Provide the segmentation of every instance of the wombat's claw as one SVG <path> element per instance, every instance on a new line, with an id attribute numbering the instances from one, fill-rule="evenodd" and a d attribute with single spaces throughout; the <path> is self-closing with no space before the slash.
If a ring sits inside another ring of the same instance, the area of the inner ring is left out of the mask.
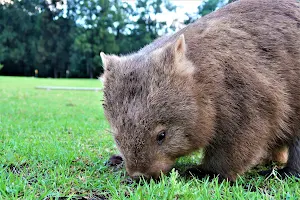
<path id="1" fill-rule="evenodd" d="M 268 177 L 271 176 L 275 176 L 281 179 L 284 179 L 290 177 L 294 177 L 298 179 L 300 179 L 300 172 L 292 169 L 288 167 L 284 167 L 284 168 L 277 170 L 276 171 L 272 169 L 273 170 L 267 170 L 258 172 L 259 174 L 260 175 Z"/>
<path id="2" fill-rule="evenodd" d="M 270 177 L 271 173 L 272 175 L 274 170 L 272 168 L 271 170 L 267 170 L 259 171 L 258 174 L 262 176 L 268 177 L 269 175 Z"/>
<path id="3" fill-rule="evenodd" d="M 201 179 L 209 177 L 211 179 L 217 176 L 216 174 L 209 172 L 203 170 L 198 168 L 190 168 L 186 170 L 185 175 L 189 177 L 195 177 L 199 179 Z"/>
<path id="4" fill-rule="evenodd" d="M 234 182 L 225 177 L 215 173 L 208 171 L 203 170 L 199 168 L 191 168 L 187 170 L 186 169 L 185 175 L 189 177 L 195 177 L 199 179 L 201 179 L 208 178 L 210 181 L 215 178 L 218 178 L 218 182 L 220 183 L 224 181 L 226 181 L 230 183 L 231 184 L 235 183 Z"/>

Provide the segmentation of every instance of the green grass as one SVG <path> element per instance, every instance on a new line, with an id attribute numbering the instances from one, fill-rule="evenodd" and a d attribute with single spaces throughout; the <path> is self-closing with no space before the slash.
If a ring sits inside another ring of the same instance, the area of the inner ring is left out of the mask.
<path id="1" fill-rule="evenodd" d="M 107 130 L 109 126 L 104 116 L 101 105 L 102 93 L 90 91 L 55 91 L 37 90 L 33 87 L 47 85 L 64 86 L 101 87 L 101 83 L 97 80 L 63 79 L 45 79 L 10 77 L 0 77 L 0 199 L 60 199 L 60 197 L 83 199 L 122 199 L 126 198 L 133 199 L 299 199 L 300 195 L 299 183 L 292 178 L 284 181 L 273 178 L 266 179 L 253 172 L 241 177 L 232 186 L 227 182 L 218 183 L 217 178 L 211 181 L 185 178 L 179 175 L 174 169 L 169 176 L 164 176 L 160 182 L 134 183 L 127 177 L 124 168 L 118 169 L 107 167 L 105 163 L 111 155 L 117 153 L 115 145 L 111 136 Z M 200 154 L 195 154 L 178 160 L 178 165 L 199 163 Z M 254 189 L 247 188 L 250 184 Z"/>

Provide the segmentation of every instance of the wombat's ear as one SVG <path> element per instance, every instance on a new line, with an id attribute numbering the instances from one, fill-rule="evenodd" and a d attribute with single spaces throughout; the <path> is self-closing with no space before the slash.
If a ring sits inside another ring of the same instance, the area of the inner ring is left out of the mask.
<path id="1" fill-rule="evenodd" d="M 175 43 L 174 49 L 175 57 L 176 60 L 179 61 L 185 57 L 186 50 L 186 46 L 184 34 L 181 34 Z"/>
<path id="2" fill-rule="evenodd" d="M 106 80 L 110 73 L 108 72 L 111 71 L 114 64 L 114 60 L 115 60 L 119 57 L 112 55 L 106 55 L 105 53 L 101 52 L 100 54 L 101 58 L 104 71 L 105 72 L 101 75 L 100 79 L 105 85 Z"/>
<path id="3" fill-rule="evenodd" d="M 100 55 L 102 62 L 104 70 L 105 71 L 110 71 L 116 63 L 118 63 L 120 59 L 120 57 L 116 55 L 106 55 L 105 53 L 101 52 Z"/>
<path id="4" fill-rule="evenodd" d="M 108 64 L 109 66 L 109 60 L 108 56 L 105 56 L 107 55 L 103 52 L 101 52 L 100 55 L 102 62 L 104 71 L 108 70 L 107 69 Z"/>
<path id="5" fill-rule="evenodd" d="M 191 75 L 192 75 L 194 71 L 194 67 L 192 63 L 186 58 L 187 45 L 186 44 L 184 35 L 183 34 L 179 36 L 179 37 L 175 43 L 173 43 L 173 50 L 175 62 L 175 69 L 177 73 L 177 74 L 190 76 Z"/>

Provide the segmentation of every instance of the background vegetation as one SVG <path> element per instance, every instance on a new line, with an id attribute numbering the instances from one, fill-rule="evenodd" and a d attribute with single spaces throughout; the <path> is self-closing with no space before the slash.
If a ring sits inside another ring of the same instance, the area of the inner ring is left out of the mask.
<path id="1" fill-rule="evenodd" d="M 168 0 L 136 0 L 134 5 L 118 0 L 12 0 L 6 0 L 7 4 L 0 1 L 0 75 L 29 76 L 34 76 L 37 68 L 39 77 L 86 77 L 95 78 L 102 72 L 101 61 L 99 54 L 100 51 L 117 54 L 124 54 L 135 51 L 140 48 L 149 43 L 160 35 L 173 31 L 175 29 L 174 25 L 167 26 L 166 21 L 159 21 L 154 17 L 158 14 L 165 12 L 176 12 L 176 6 L 172 5 Z M 198 13 L 190 13 L 186 14 L 189 18 L 185 23 L 191 22 L 198 18 L 207 14 L 226 4 L 233 0 L 204 0 L 206 1 L 199 1 Z"/>

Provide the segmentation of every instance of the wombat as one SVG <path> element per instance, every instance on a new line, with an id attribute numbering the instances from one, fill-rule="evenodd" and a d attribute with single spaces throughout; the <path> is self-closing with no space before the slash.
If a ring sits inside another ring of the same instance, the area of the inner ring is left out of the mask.
<path id="1" fill-rule="evenodd" d="M 161 37 L 137 52 L 123 56 L 101 54 L 105 71 L 103 75 L 104 85 L 104 112 L 109 122 L 118 148 L 125 162 L 127 172 L 132 177 L 158 178 L 161 174 L 169 171 L 177 158 L 200 149 L 205 150 L 201 166 L 189 172 L 201 174 L 217 174 L 221 177 L 232 181 L 271 154 L 286 146 L 289 152 L 287 165 L 277 172 L 283 177 L 290 176 L 299 176 L 300 172 L 300 3 L 295 0 L 241 0 L 230 4 L 198 20 L 172 35 Z"/>

